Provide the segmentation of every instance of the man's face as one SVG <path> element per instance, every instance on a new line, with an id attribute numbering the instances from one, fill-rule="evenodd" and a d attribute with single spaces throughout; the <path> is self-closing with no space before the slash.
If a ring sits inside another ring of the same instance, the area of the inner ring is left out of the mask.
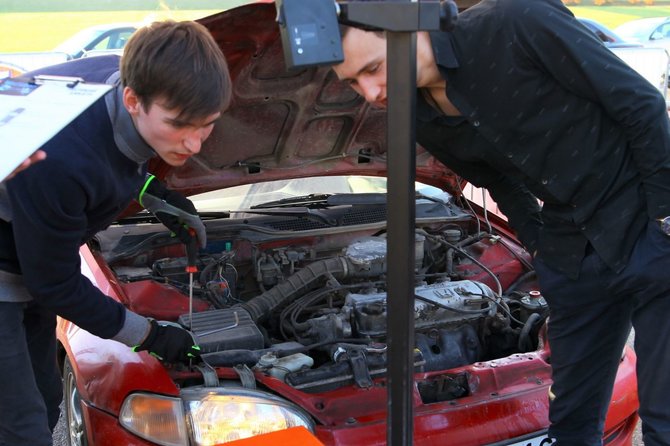
<path id="1" fill-rule="evenodd" d="M 340 80 L 348 82 L 350 86 L 368 102 L 373 105 L 382 108 L 386 108 L 387 101 L 386 74 L 387 67 L 386 40 L 381 36 L 373 32 L 364 31 L 356 28 L 351 28 L 346 34 L 342 41 L 342 46 L 344 54 L 344 62 L 332 68 Z"/>
<path id="2" fill-rule="evenodd" d="M 182 166 L 186 160 L 200 151 L 203 142 L 208 138 L 212 131 L 216 120 L 221 116 L 219 112 L 198 120 L 188 122 L 178 119 L 179 110 L 170 110 L 163 106 L 163 101 L 159 100 L 154 101 L 148 109 L 142 105 L 132 89 L 126 87 L 124 91 L 124 103 L 132 118 L 137 130 L 147 144 L 153 148 L 163 161 L 172 166 Z"/>

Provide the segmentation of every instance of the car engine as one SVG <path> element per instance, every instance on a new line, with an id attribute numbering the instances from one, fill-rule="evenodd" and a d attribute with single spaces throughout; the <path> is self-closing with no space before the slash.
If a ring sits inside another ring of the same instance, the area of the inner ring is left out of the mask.
<path id="1" fill-rule="evenodd" d="M 155 223 L 122 222 L 98 235 L 98 248 L 121 283 L 128 287 L 146 282 L 159 283 L 165 297 L 150 296 L 154 305 L 162 305 L 161 299 L 186 299 L 193 294 L 192 312 L 176 314 L 176 320 L 196 334 L 205 362 L 212 367 L 233 367 L 241 365 L 264 372 L 306 392 L 320 392 L 348 385 L 367 387 L 386 372 L 387 241 L 385 235 L 385 204 L 376 200 L 361 204 L 359 198 L 353 204 L 341 199 L 336 204 L 310 212 L 278 216 L 264 210 L 221 218 L 206 219 L 209 240 L 207 248 L 200 253 L 197 272 L 190 290 L 184 250 Z M 498 235 L 490 226 L 483 230 L 479 220 L 452 202 L 418 199 L 415 238 L 415 275 L 414 302 L 415 343 L 414 364 L 416 372 L 448 370 L 537 348 L 537 334 L 547 315 L 547 305 L 538 290 L 528 255 L 515 240 Z M 126 287 L 130 306 L 147 308 L 138 302 L 149 297 Z M 145 315 L 154 317 L 164 315 L 158 312 L 144 311 Z"/>

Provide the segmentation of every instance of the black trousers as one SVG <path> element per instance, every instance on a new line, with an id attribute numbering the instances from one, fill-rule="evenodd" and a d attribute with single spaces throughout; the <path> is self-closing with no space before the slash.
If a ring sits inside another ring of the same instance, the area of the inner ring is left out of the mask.
<path id="1" fill-rule="evenodd" d="M 645 446 L 670 445 L 670 237 L 664 234 L 657 223 L 651 221 L 637 242 L 627 267 L 618 274 L 608 269 L 595 252 L 589 252 L 583 262 L 579 279 L 573 280 L 549 268 L 538 258 L 535 262 L 542 292 L 549 304 L 550 312 L 548 327 L 553 379 L 552 392 L 556 397 L 550 404 L 550 434 L 560 446 L 601 445 L 605 418 L 620 358 L 632 325 L 635 331 L 636 366 L 642 425 Z"/>
<path id="2" fill-rule="evenodd" d="M 32 303 L 16 303 L 0 302 L 0 446 L 52 446 L 52 432 L 58 421 L 59 415 L 59 405 L 62 399 L 62 385 L 56 357 L 56 339 L 55 335 L 56 319 L 54 314 Z"/>

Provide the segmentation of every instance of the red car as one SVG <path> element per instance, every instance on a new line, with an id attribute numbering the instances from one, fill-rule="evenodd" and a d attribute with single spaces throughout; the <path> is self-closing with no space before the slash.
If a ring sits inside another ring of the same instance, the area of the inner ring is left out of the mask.
<path id="1" fill-rule="evenodd" d="M 198 271 L 192 279 L 186 272 L 185 249 L 150 215 L 132 208 L 81 250 L 82 270 L 101 290 L 141 314 L 191 327 L 203 349 L 203 361 L 169 367 L 145 352 L 139 354 L 114 341 L 102 340 L 61 318 L 58 329 L 64 376 L 65 412 L 71 445 L 214 445 L 301 425 L 327 445 L 382 445 L 386 443 L 387 398 L 386 299 L 386 168 L 384 112 L 370 108 L 325 67 L 286 71 L 274 5 L 259 3 L 237 8 L 200 20 L 211 30 L 228 59 L 234 84 L 234 101 L 199 154 L 179 170 L 157 163 L 150 169 L 173 188 L 193 198 L 208 229 L 208 246 L 199 253 Z M 419 148 L 417 156 L 415 274 L 415 321 L 414 445 L 546 445 L 551 352 L 546 340 L 547 306 L 537 286 L 530 258 L 502 219 L 463 199 L 458 177 Z M 638 416 L 633 351 L 624 350 L 607 419 L 604 444 L 629 445 Z"/>

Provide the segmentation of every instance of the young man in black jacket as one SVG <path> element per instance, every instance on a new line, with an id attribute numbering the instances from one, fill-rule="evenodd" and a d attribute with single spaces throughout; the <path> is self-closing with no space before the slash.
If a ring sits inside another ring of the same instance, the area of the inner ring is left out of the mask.
<path id="1" fill-rule="evenodd" d="M 553 381 L 550 396 L 550 434 L 563 446 L 602 445 L 604 421 L 622 351 L 632 325 L 636 332 L 637 374 L 645 445 L 670 445 L 670 323 L 670 217 L 670 127 L 664 99 L 654 87 L 613 54 L 574 18 L 560 0 L 483 0 L 460 15 L 453 32 L 417 32 L 417 140 L 436 157 L 476 186 L 487 187 L 533 257 L 541 288 L 550 305 L 549 336 Z M 386 106 L 386 43 L 383 33 L 346 28 L 343 35 L 344 62 L 334 67 L 335 73 L 374 106 Z"/>
<path id="2" fill-rule="evenodd" d="M 151 321 L 130 311 L 95 287 L 80 271 L 79 247 L 107 225 L 135 199 L 146 202 L 170 204 L 173 208 L 150 208 L 164 224 L 186 241 L 192 235 L 182 227 L 186 224 L 196 230 L 201 244 L 205 243 L 204 227 L 191 202 L 182 196 L 166 189 L 151 176 L 147 182 L 146 162 L 155 155 L 171 166 L 180 166 L 197 153 L 230 101 L 231 85 L 226 60 L 207 29 L 197 23 L 164 21 L 154 23 L 137 31 L 128 42 L 121 60 L 116 56 L 86 58 L 39 70 L 35 74 L 43 74 L 81 77 L 87 81 L 112 84 L 114 89 L 94 104 L 41 148 L 47 157 L 4 182 L 0 188 L 0 444 L 16 446 L 52 445 L 51 432 L 58 420 L 62 389 L 56 361 L 55 323 L 57 314 L 95 335 L 124 343 L 137 351 L 147 350 L 168 362 L 185 361 L 198 354 L 194 339 L 187 330 Z M 159 199 L 148 200 L 149 194 Z"/>

